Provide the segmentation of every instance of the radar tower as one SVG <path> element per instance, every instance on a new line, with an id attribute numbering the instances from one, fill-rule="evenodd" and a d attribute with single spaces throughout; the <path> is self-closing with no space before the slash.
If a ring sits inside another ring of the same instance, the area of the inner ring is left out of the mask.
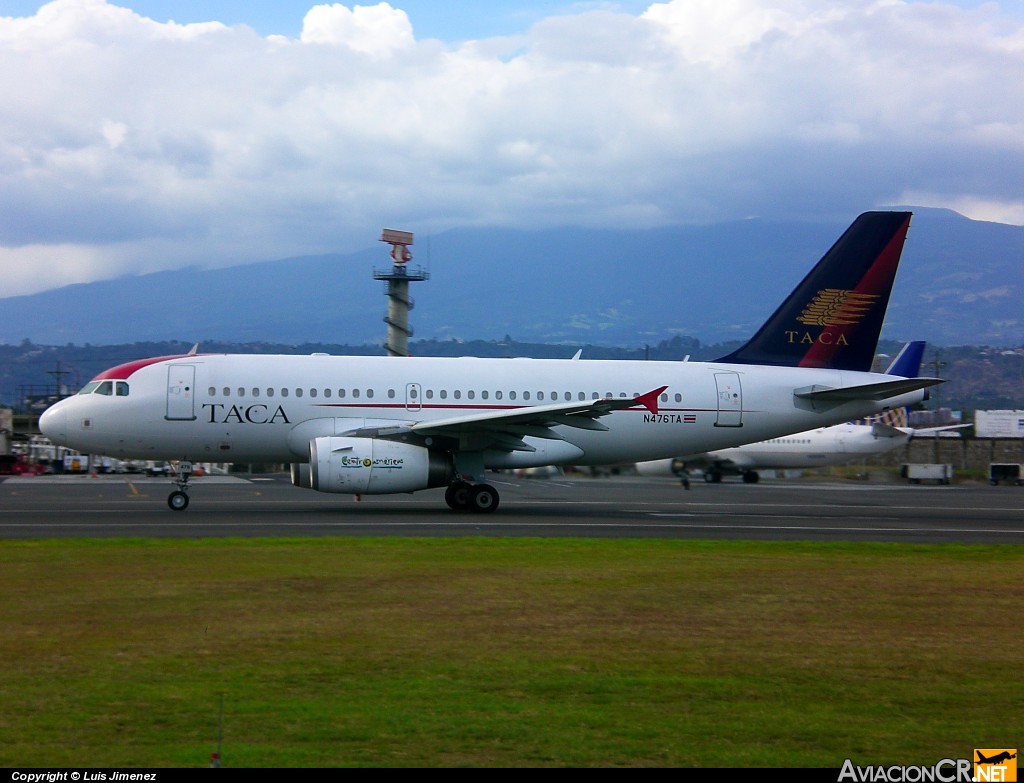
<path id="1" fill-rule="evenodd" d="M 390 255 L 394 263 L 391 269 L 374 269 L 373 279 L 387 281 L 386 293 L 388 300 L 388 310 L 384 320 L 388 327 L 388 336 L 385 347 L 389 356 L 408 356 L 408 341 L 413 332 L 409 325 L 409 312 L 414 306 L 414 301 L 409 295 L 409 282 L 429 280 L 429 272 L 420 268 L 411 269 L 406 266 L 413 256 L 408 249 L 413 243 L 413 233 L 384 228 L 380 241 L 392 245 Z"/>

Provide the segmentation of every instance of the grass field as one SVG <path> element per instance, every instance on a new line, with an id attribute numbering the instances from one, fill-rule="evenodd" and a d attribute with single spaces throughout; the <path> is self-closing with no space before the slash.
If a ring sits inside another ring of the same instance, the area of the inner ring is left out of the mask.
<path id="1" fill-rule="evenodd" d="M 969 758 L 974 747 L 1019 747 L 1024 737 L 1024 652 L 1020 627 L 1024 604 L 1024 547 L 712 542 L 652 540 L 319 538 L 258 540 L 9 541 L 0 543 L 0 766 L 205 767 L 220 741 L 224 767 L 409 766 L 833 767 L 843 763 L 931 765 L 944 758 Z"/>

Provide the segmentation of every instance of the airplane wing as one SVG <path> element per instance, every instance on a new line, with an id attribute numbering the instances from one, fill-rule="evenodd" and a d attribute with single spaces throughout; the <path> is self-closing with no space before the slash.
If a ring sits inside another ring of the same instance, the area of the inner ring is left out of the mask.
<path id="1" fill-rule="evenodd" d="M 880 422 L 871 423 L 872 433 L 875 437 L 893 437 L 908 436 L 913 437 L 922 435 L 927 436 L 941 432 L 972 427 L 972 423 L 949 425 L 921 428 L 916 428 L 893 426 Z"/>
<path id="2" fill-rule="evenodd" d="M 914 428 L 910 431 L 912 436 L 925 435 L 929 435 L 945 431 L 969 428 L 974 425 L 971 423 L 961 424 L 949 425 L 921 428 Z"/>
<path id="3" fill-rule="evenodd" d="M 564 440 L 552 427 L 567 426 L 587 430 L 604 431 L 608 428 L 597 419 L 613 412 L 642 406 L 652 413 L 658 413 L 658 397 L 668 386 L 663 386 L 634 398 L 611 398 L 491 411 L 413 424 L 408 430 L 421 435 L 456 438 L 469 449 L 495 448 L 516 451 L 535 451 L 533 447 L 523 441 L 524 436 L 553 440 Z"/>
<path id="4" fill-rule="evenodd" d="M 919 377 L 902 379 L 877 383 L 845 387 L 830 387 L 815 385 L 794 390 L 794 396 L 805 399 L 827 401 L 864 400 L 868 399 L 879 400 L 897 396 L 929 387 L 945 381 L 939 378 Z"/>

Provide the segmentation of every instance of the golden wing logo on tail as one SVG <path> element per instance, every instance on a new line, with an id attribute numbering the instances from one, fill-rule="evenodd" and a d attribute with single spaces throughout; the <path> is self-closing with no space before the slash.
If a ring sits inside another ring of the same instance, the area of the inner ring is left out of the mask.
<path id="1" fill-rule="evenodd" d="M 870 310 L 873 304 L 878 300 L 879 296 L 874 294 L 860 294 L 851 290 L 837 289 L 824 289 L 819 292 L 803 311 L 797 320 L 806 325 L 828 326 L 837 325 L 851 325 L 860 322 Z"/>

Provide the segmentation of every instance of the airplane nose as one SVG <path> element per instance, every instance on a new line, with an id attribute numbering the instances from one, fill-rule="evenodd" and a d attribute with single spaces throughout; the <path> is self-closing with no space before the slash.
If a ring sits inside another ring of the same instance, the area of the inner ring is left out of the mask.
<path id="1" fill-rule="evenodd" d="M 40 431 L 54 443 L 61 443 L 66 439 L 67 433 L 67 416 L 66 407 L 58 403 L 44 411 L 40 417 L 39 424 Z"/>

